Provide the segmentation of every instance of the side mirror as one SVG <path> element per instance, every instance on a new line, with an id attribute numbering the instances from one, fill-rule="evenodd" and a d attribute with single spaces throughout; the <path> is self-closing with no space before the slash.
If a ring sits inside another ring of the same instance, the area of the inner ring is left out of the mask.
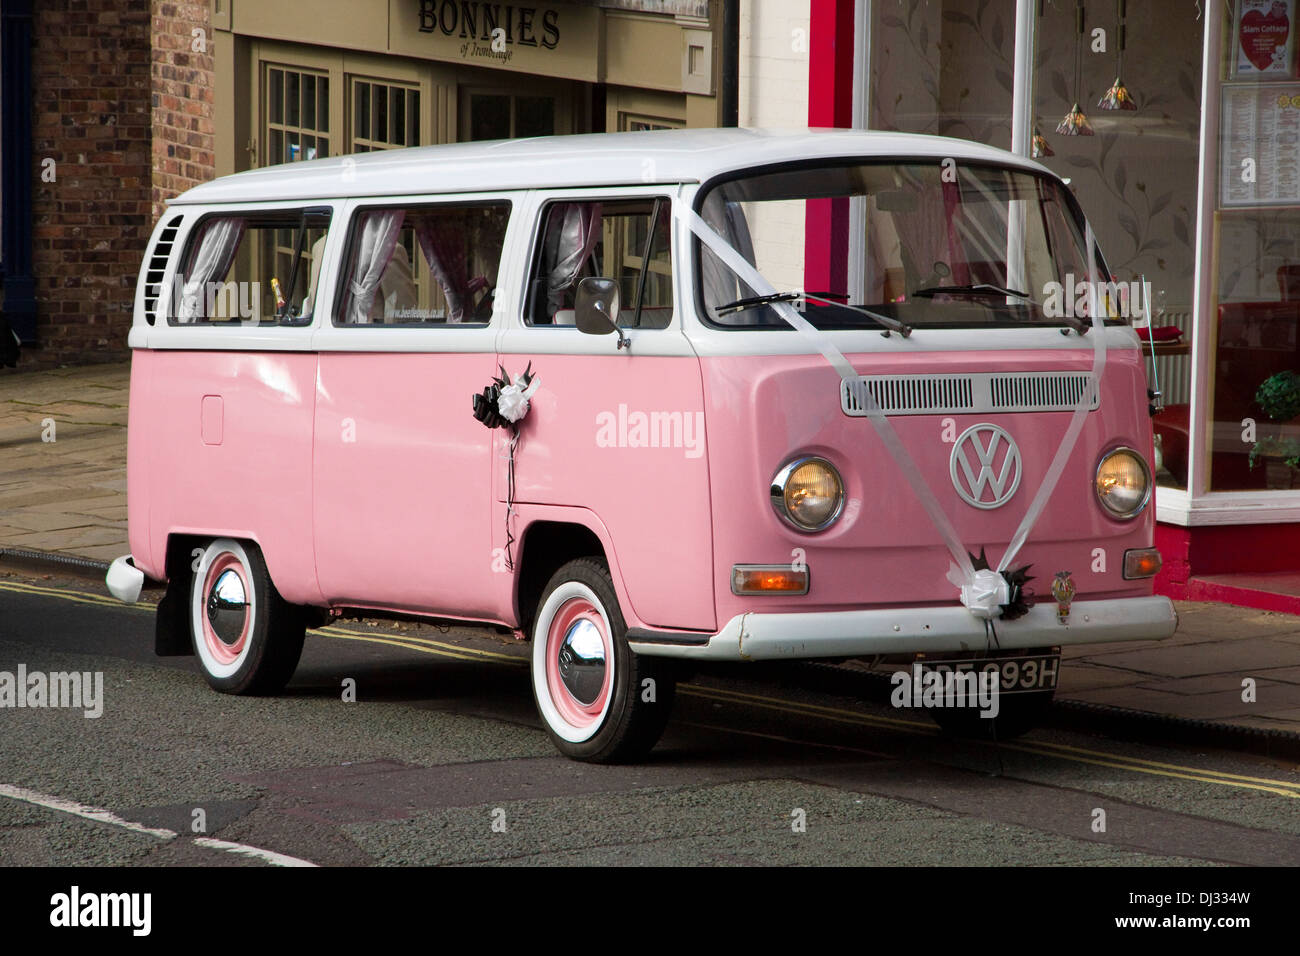
<path id="1" fill-rule="evenodd" d="M 602 335 L 617 332 L 619 337 L 618 348 L 628 347 L 628 340 L 617 323 L 620 305 L 620 296 L 617 281 L 601 277 L 588 277 L 581 280 L 576 291 L 575 304 L 575 323 L 577 328 L 585 334 Z"/>

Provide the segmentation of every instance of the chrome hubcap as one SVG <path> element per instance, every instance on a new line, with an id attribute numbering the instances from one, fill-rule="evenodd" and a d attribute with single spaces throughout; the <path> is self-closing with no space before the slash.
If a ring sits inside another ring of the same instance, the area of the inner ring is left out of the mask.
<path id="1" fill-rule="evenodd" d="M 207 616 L 213 632 L 225 644 L 234 645 L 243 633 L 247 617 L 247 598 L 244 584 L 238 573 L 232 569 L 228 569 L 219 575 L 209 591 L 206 602 Z"/>
<path id="2" fill-rule="evenodd" d="M 599 629 L 590 620 L 581 619 L 570 627 L 564 637 L 558 653 L 559 672 L 565 687 L 575 700 L 584 705 L 591 705 L 598 697 L 604 684 L 607 665 L 604 644 Z"/>

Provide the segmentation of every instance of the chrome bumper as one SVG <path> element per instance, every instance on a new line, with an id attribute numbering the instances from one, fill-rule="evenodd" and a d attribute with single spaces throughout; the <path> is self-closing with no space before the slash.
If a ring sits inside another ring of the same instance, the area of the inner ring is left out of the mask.
<path id="1" fill-rule="evenodd" d="M 721 661 L 854 657 L 917 652 L 983 652 L 988 644 L 984 623 L 960 605 L 947 607 L 799 613 L 746 613 L 732 618 L 719 632 L 693 643 L 673 642 L 671 634 L 655 640 L 638 640 L 648 633 L 643 630 L 628 638 L 632 650 L 643 655 Z M 1167 639 L 1177 628 L 1177 615 L 1169 598 L 1158 596 L 1074 602 L 1066 624 L 1059 623 L 1055 602 L 1038 603 L 1024 616 L 1013 621 L 994 620 L 998 647 L 1005 650 L 1076 644 Z"/>

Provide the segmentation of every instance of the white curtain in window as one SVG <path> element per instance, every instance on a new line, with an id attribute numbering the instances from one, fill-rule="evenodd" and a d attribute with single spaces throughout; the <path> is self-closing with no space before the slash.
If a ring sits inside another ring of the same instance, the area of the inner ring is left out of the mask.
<path id="1" fill-rule="evenodd" d="M 182 294 L 177 313 L 177 322 L 190 323 L 205 315 L 206 302 L 205 291 L 208 283 L 223 280 L 229 270 L 245 229 L 246 219 L 231 217 L 208 221 L 190 267 L 190 274 L 188 278 L 183 277 Z"/>
<path id="2" fill-rule="evenodd" d="M 563 306 L 564 292 L 573 285 L 581 269 L 591 254 L 601 230 L 601 203 L 570 203 L 557 208 L 551 215 L 552 229 L 558 224 L 558 243 L 554 265 L 547 276 L 548 303 L 552 315 Z"/>
<path id="3" fill-rule="evenodd" d="M 370 310 L 385 270 L 393 254 L 404 217 L 404 210 L 385 210 L 365 214 L 358 240 L 358 248 L 353 263 L 349 287 L 351 295 L 345 321 L 350 324 L 367 324 L 370 320 Z"/>

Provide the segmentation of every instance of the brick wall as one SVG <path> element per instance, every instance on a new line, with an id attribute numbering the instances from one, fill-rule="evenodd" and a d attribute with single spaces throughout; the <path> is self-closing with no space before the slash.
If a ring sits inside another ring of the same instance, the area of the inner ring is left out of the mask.
<path id="1" fill-rule="evenodd" d="M 33 271 L 36 279 L 39 346 L 23 352 L 22 367 L 34 368 L 125 359 L 136 284 L 147 241 L 167 199 L 214 177 L 213 62 L 209 3 L 126 0 L 45 0 L 37 4 L 33 28 Z M 46 158 L 54 161 L 52 182 L 41 177 L 50 175 Z"/>
<path id="2" fill-rule="evenodd" d="M 149 14 L 130 0 L 45 0 L 35 5 L 32 59 L 33 107 L 33 268 L 36 284 L 39 348 L 24 351 L 23 368 L 107 360 L 124 356 L 135 282 L 149 230 L 150 55 Z"/>
<path id="3" fill-rule="evenodd" d="M 153 2 L 152 6 L 152 88 L 151 93 L 153 134 L 152 155 L 152 222 L 162 215 L 164 201 L 215 177 L 214 80 L 213 35 L 209 2 Z"/>

